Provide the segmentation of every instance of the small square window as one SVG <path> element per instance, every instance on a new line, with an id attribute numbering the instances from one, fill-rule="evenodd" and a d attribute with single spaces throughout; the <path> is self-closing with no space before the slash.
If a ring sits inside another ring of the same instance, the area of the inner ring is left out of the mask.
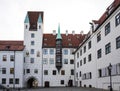
<path id="1" fill-rule="evenodd" d="M 7 55 L 3 55 L 3 61 L 7 61 Z"/>
<path id="2" fill-rule="evenodd" d="M 68 59 L 64 59 L 64 64 L 68 64 Z"/>
<path id="3" fill-rule="evenodd" d="M 9 80 L 9 84 L 13 84 L 13 79 L 11 77 Z"/>
<path id="4" fill-rule="evenodd" d="M 61 70 L 61 75 L 65 75 L 65 70 Z"/>
<path id="5" fill-rule="evenodd" d="M 19 84 L 19 79 L 17 77 L 15 80 L 15 84 Z"/>
<path id="6" fill-rule="evenodd" d="M 56 70 L 53 70 L 53 75 L 56 75 Z"/>
<path id="7" fill-rule="evenodd" d="M 48 75 L 48 70 L 44 70 L 44 75 Z"/>
<path id="8" fill-rule="evenodd" d="M 33 33 L 31 33 L 31 38 L 34 38 L 35 36 L 35 34 Z"/>

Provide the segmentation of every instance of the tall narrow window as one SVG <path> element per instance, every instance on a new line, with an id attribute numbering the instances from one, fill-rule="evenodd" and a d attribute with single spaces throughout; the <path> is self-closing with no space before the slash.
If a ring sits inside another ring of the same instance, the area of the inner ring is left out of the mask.
<path id="1" fill-rule="evenodd" d="M 86 51 L 86 46 L 84 46 L 84 54 Z"/>
<path id="2" fill-rule="evenodd" d="M 92 48 L 91 47 L 91 41 L 89 41 L 88 44 L 88 49 Z"/>
<path id="3" fill-rule="evenodd" d="M 107 54 L 111 52 L 111 43 L 109 43 L 105 45 L 105 54 Z"/>
<path id="4" fill-rule="evenodd" d="M 65 70 L 61 70 L 61 75 L 65 75 Z"/>
<path id="5" fill-rule="evenodd" d="M 31 49 L 31 54 L 34 54 L 34 49 Z"/>
<path id="6" fill-rule="evenodd" d="M 9 84 L 13 84 L 13 78 L 10 78 L 9 80 Z"/>
<path id="7" fill-rule="evenodd" d="M 105 27 L 105 35 L 109 34 L 110 32 L 110 21 Z"/>
<path id="8" fill-rule="evenodd" d="M 54 49 L 50 49 L 50 55 L 53 55 L 54 53 Z"/>
<path id="9" fill-rule="evenodd" d="M 10 68 L 10 74 L 14 74 L 14 68 Z"/>
<path id="10" fill-rule="evenodd" d="M 3 61 L 7 61 L 7 55 L 3 55 Z"/>
<path id="11" fill-rule="evenodd" d="M 100 48 L 97 52 L 97 57 L 98 59 L 102 57 L 102 50 Z"/>
<path id="12" fill-rule="evenodd" d="M 84 64 L 86 64 L 86 56 L 84 59 Z"/>
<path id="13" fill-rule="evenodd" d="M 115 24 L 117 27 L 120 23 L 120 13 L 118 13 L 115 18 Z"/>
<path id="14" fill-rule="evenodd" d="M 92 59 L 92 57 L 90 53 L 88 56 L 88 61 L 91 61 Z"/>
<path id="15" fill-rule="evenodd" d="M 46 55 L 48 54 L 48 50 L 47 49 L 43 49 L 43 54 Z"/>
<path id="16" fill-rule="evenodd" d="M 120 36 L 116 38 L 116 49 L 120 48 Z"/>
<path id="17" fill-rule="evenodd" d="M 97 35 L 97 41 L 98 43 L 101 39 L 101 33 L 100 31 Z"/>
<path id="18" fill-rule="evenodd" d="M 15 84 L 19 84 L 19 79 L 17 77 L 15 80 Z"/>
<path id="19" fill-rule="evenodd" d="M 2 78 L 2 84 L 6 84 L 6 78 Z"/>
<path id="20" fill-rule="evenodd" d="M 71 75 L 74 75 L 74 69 L 71 69 Z"/>
<path id="21" fill-rule="evenodd" d="M 2 74 L 6 74 L 6 68 L 2 68 Z"/>
<path id="22" fill-rule="evenodd" d="M 11 55 L 10 57 L 10 61 L 14 61 L 14 55 Z"/>
<path id="23" fill-rule="evenodd" d="M 102 77 L 102 70 L 100 69 L 99 68 L 98 73 L 99 77 Z"/>

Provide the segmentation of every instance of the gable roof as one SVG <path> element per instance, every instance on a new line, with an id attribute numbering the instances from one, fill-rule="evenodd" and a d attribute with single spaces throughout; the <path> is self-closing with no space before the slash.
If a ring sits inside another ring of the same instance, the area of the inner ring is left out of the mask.
<path id="1" fill-rule="evenodd" d="M 109 6 L 108 7 L 101 17 L 100 16 L 99 20 L 92 20 L 94 23 L 99 25 L 97 28 L 101 26 L 110 15 L 117 9 L 120 4 L 120 0 L 114 0 L 114 2 Z M 96 30 L 97 30 L 97 29 L 96 28 Z"/>
<path id="2" fill-rule="evenodd" d="M 0 51 L 23 51 L 24 49 L 23 41 L 0 41 Z"/>
<path id="3" fill-rule="evenodd" d="M 85 37 L 85 35 L 77 34 L 72 35 L 74 34 L 70 34 L 66 35 L 67 34 L 61 34 L 62 38 L 62 47 L 65 48 L 77 48 L 81 42 L 82 42 Z M 43 48 L 55 48 L 56 46 L 56 36 L 58 35 L 48 34 L 44 34 L 43 37 Z"/>

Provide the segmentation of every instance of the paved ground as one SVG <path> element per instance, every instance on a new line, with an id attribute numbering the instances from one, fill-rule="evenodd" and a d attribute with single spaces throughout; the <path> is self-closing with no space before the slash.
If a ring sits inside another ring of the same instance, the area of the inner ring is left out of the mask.
<path id="1" fill-rule="evenodd" d="M 54 88 L 46 88 L 32 89 L 26 89 L 22 90 L 24 89 L 16 90 L 8 90 L 11 91 L 107 91 L 109 90 L 104 90 L 92 88 L 87 88 L 73 87 L 57 87 L 59 88 L 56 87 Z M 6 90 L 0 90 L 1 91 L 8 91 Z"/>

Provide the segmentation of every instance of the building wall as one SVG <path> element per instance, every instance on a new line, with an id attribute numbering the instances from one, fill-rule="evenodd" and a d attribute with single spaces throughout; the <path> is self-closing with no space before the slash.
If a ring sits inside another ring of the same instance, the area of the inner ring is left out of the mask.
<path id="1" fill-rule="evenodd" d="M 43 51 L 44 49 L 48 51 L 48 54 L 45 55 L 43 52 L 43 86 L 45 86 L 45 82 L 48 81 L 49 81 L 49 85 L 52 86 L 68 86 L 68 82 L 69 80 L 73 80 L 73 86 L 74 84 L 74 75 L 71 75 L 71 69 L 75 70 L 74 69 L 74 63 L 72 64 L 70 64 L 70 61 L 71 59 L 74 60 L 74 55 L 70 54 L 70 49 L 73 49 L 71 48 L 63 48 L 62 51 L 63 55 L 62 53 L 62 67 L 59 73 L 55 65 L 55 59 L 56 61 L 55 56 L 55 48 L 44 48 Z M 53 49 L 54 50 L 54 54 L 52 56 L 50 53 L 50 49 Z M 68 50 L 68 54 L 64 55 L 64 50 Z M 54 60 L 53 64 L 50 63 L 50 59 L 53 58 Z M 44 70 L 48 70 L 48 74 L 46 75 L 44 74 Z M 67 59 L 68 61 L 68 63 L 66 64 L 64 63 L 64 59 Z M 65 74 L 63 75 L 61 74 L 61 70 L 64 70 L 65 72 Z M 53 70 L 56 70 L 56 75 L 53 75 Z M 62 84 L 61 85 L 61 80 L 64 80 L 64 83 Z M 47 62 L 44 62 L 44 59 L 47 59 Z"/>
<path id="2" fill-rule="evenodd" d="M 11 82 L 9 80 L 10 78 L 13 79 L 15 78 L 16 80 L 16 78 L 19 79 L 19 84 L 15 84 L 15 87 L 23 87 L 23 59 L 24 59 L 23 55 L 23 51 L 15 51 L 15 54 L 14 51 L 0 51 L 0 64 L 1 62 L 0 67 L 0 75 L 1 73 L 0 80 L 0 84 L 1 84 L 7 87 L 13 87 L 13 83 L 10 84 L 9 82 Z M 15 74 L 10 74 L 10 68 L 14 68 L 15 70 Z M 10 57 L 11 55 L 15 56 L 15 61 L 10 61 Z M 2 84 L 2 78 L 5 78 L 6 79 L 6 83 Z M 6 72 L 4 75 L 2 72 L 3 69 L 1 68 L 6 68 Z M 6 55 L 6 61 L 3 61 L 3 55 Z"/>
<path id="3" fill-rule="evenodd" d="M 79 87 L 79 81 L 81 81 L 82 85 L 83 86 L 87 85 L 85 86 L 89 87 L 89 85 L 92 85 L 92 87 L 108 89 L 109 83 L 109 77 L 107 72 L 108 71 L 102 73 L 106 76 L 100 77 L 98 76 L 100 75 L 98 71 L 98 70 L 106 68 L 106 70 L 108 70 L 107 68 L 111 62 L 113 68 L 114 67 L 116 66 L 113 66 L 120 63 L 119 58 L 120 60 L 119 52 L 120 54 L 120 48 L 116 49 L 116 39 L 119 35 L 120 37 L 120 30 L 119 32 L 120 27 L 120 23 L 118 26 L 115 26 L 115 17 L 119 12 L 120 14 L 120 6 L 103 24 L 98 28 L 96 32 L 92 33 L 89 39 L 79 48 L 75 54 L 75 63 L 76 75 L 75 73 L 76 81 L 76 82 Z M 118 90 L 120 85 L 120 78 L 119 74 L 117 73 L 116 75 L 115 73 L 113 77 L 112 75 L 113 89 L 114 89 Z M 87 73 L 90 72 L 92 73 L 92 78 L 90 79 L 82 79 L 84 73 Z M 111 52 L 107 54 L 105 52 L 105 47 L 110 41 L 111 47 Z M 105 33 L 105 27 L 110 21 L 110 34 L 109 32 L 106 36 Z M 77 55 L 79 55 L 80 50 L 82 49 L 83 52 L 85 44 L 86 46 L 86 53 L 83 53 L 82 56 L 78 56 L 78 58 Z M 101 58 L 97 58 L 97 52 L 100 48 L 102 51 L 101 56 L 102 54 Z M 100 31 L 101 33 L 101 39 L 98 43 L 97 40 L 97 35 Z M 80 61 L 82 58 L 82 63 L 85 56 L 86 58 L 86 64 L 82 64 L 82 66 L 80 66 Z M 88 60 L 88 56 L 91 52 L 92 56 L 92 59 L 89 63 Z M 90 40 L 92 45 L 91 49 L 88 49 L 88 43 Z M 81 76 L 80 78 L 79 75 L 77 79 L 77 75 L 81 70 Z M 112 69 L 115 70 L 111 73 L 113 73 L 117 70 Z M 79 65 L 79 67 L 76 66 Z M 118 71 L 120 71 L 119 69 Z"/>
<path id="4" fill-rule="evenodd" d="M 31 78 L 33 78 L 37 80 L 38 84 L 38 86 L 42 86 L 42 73 L 41 75 L 42 71 L 42 47 L 43 31 L 43 25 L 42 23 L 38 23 L 38 27 L 40 24 L 41 28 L 39 30 L 39 26 L 36 30 L 29 30 L 29 24 L 27 23 L 25 23 L 25 26 L 28 25 L 28 26 L 27 30 L 25 27 L 24 33 L 24 41 L 25 49 L 24 54 L 25 56 L 24 63 L 25 61 L 24 66 L 25 73 L 24 78 L 24 86 L 27 86 L 27 81 Z M 27 73 L 27 69 L 30 69 L 30 73 Z M 31 51 L 33 48 L 34 52 L 32 54 Z M 35 73 L 35 70 L 39 71 L 37 72 L 39 73 Z M 33 40 L 34 42 L 33 44 L 31 43 Z M 30 55 L 26 55 L 26 51 L 27 53 Z M 33 36 L 35 37 L 32 37 Z"/>

